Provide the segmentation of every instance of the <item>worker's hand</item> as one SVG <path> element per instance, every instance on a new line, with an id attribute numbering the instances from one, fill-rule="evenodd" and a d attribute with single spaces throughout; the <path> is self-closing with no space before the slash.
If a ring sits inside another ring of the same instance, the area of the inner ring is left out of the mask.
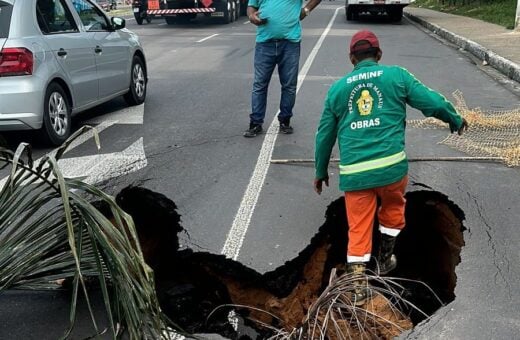
<path id="1" fill-rule="evenodd" d="M 249 15 L 249 21 L 253 24 L 257 26 L 263 25 L 265 22 L 260 19 L 259 16 L 260 12 L 259 11 L 255 11 Z"/>
<path id="2" fill-rule="evenodd" d="M 457 130 L 458 135 L 462 135 L 464 132 L 465 131 L 468 129 L 469 125 L 467 121 L 463 118 L 462 119 L 462 123 L 461 127 Z"/>
<path id="3" fill-rule="evenodd" d="M 329 184 L 329 179 L 327 176 L 326 178 L 320 179 L 315 179 L 314 182 L 314 189 L 317 194 L 321 194 L 322 190 L 322 187 L 323 181 L 328 188 Z"/>

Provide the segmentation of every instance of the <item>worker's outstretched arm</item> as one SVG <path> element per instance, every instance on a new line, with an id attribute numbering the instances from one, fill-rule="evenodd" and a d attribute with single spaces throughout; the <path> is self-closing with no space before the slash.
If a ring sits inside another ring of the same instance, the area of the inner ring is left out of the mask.
<path id="1" fill-rule="evenodd" d="M 434 117 L 443 121 L 449 124 L 451 132 L 457 132 L 461 134 L 467 129 L 468 125 L 464 118 L 459 115 L 453 105 L 441 94 L 429 88 L 414 77 L 411 73 L 404 69 L 402 69 L 402 79 L 406 90 L 407 98 L 407 103 L 411 106 L 421 111 L 426 117 Z"/>

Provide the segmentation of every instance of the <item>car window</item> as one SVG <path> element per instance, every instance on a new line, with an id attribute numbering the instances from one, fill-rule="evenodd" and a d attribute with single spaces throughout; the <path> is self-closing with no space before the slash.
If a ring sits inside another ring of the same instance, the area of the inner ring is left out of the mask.
<path id="1" fill-rule="evenodd" d="M 12 4 L 10 4 L 4 1 L 0 1 L 0 38 L 7 38 L 8 36 L 11 18 L 12 8 Z"/>
<path id="2" fill-rule="evenodd" d="M 38 24 L 43 34 L 63 33 L 78 32 L 78 28 L 69 9 L 64 0 L 38 0 L 36 6 L 36 11 Z"/>
<path id="3" fill-rule="evenodd" d="M 103 13 L 90 2 L 86 0 L 72 0 L 75 9 L 78 13 L 81 20 L 84 26 L 87 31 L 104 31 L 109 29 L 109 24 L 106 17 L 103 14 Z"/>

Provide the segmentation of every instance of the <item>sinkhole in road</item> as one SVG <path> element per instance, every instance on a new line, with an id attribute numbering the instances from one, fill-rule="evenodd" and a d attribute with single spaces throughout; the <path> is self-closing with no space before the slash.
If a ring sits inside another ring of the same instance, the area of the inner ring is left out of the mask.
<path id="1" fill-rule="evenodd" d="M 187 249 L 179 250 L 178 232 L 183 231 L 175 203 L 163 195 L 140 187 L 127 187 L 117 195 L 118 204 L 134 218 L 139 238 L 146 261 L 154 270 L 158 296 L 162 309 L 176 324 L 189 333 L 217 333 L 232 339 L 263 339 L 273 335 L 273 329 L 289 331 L 300 328 L 309 308 L 328 284 L 331 271 L 334 267 L 341 272 L 344 268 L 347 233 L 344 200 L 340 198 L 330 204 L 325 215 L 325 222 L 306 247 L 295 257 L 273 271 L 262 274 L 238 262 L 219 255 Z M 392 338 L 433 314 L 443 305 L 455 300 L 456 279 L 455 268 L 460 261 L 460 250 L 464 246 L 463 231 L 464 212 L 440 192 L 422 190 L 407 193 L 406 217 L 407 225 L 398 238 L 395 249 L 399 265 L 389 276 L 406 279 L 399 282 L 402 286 L 401 295 L 427 315 L 392 300 L 374 300 L 372 312 L 380 314 L 391 322 L 384 325 L 372 325 L 367 334 L 372 338 Z M 377 254 L 379 245 L 377 228 L 375 228 L 373 254 Z M 354 338 L 360 335 L 351 324 L 347 331 Z M 371 262 L 368 268 L 374 268 L 375 264 Z M 338 338 L 328 334 L 330 339 Z"/>

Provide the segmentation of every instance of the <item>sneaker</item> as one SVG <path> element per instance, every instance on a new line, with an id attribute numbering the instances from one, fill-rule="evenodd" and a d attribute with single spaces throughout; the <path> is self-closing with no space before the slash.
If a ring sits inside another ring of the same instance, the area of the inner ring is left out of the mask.
<path id="1" fill-rule="evenodd" d="M 249 138 L 255 137 L 263 131 L 262 126 L 259 124 L 255 124 L 251 123 L 249 127 L 249 129 L 244 132 L 244 137 Z"/>
<path id="2" fill-rule="evenodd" d="M 287 134 L 292 134 L 293 132 L 293 128 L 291 127 L 289 122 L 280 122 L 280 127 L 279 129 L 280 133 Z"/>

